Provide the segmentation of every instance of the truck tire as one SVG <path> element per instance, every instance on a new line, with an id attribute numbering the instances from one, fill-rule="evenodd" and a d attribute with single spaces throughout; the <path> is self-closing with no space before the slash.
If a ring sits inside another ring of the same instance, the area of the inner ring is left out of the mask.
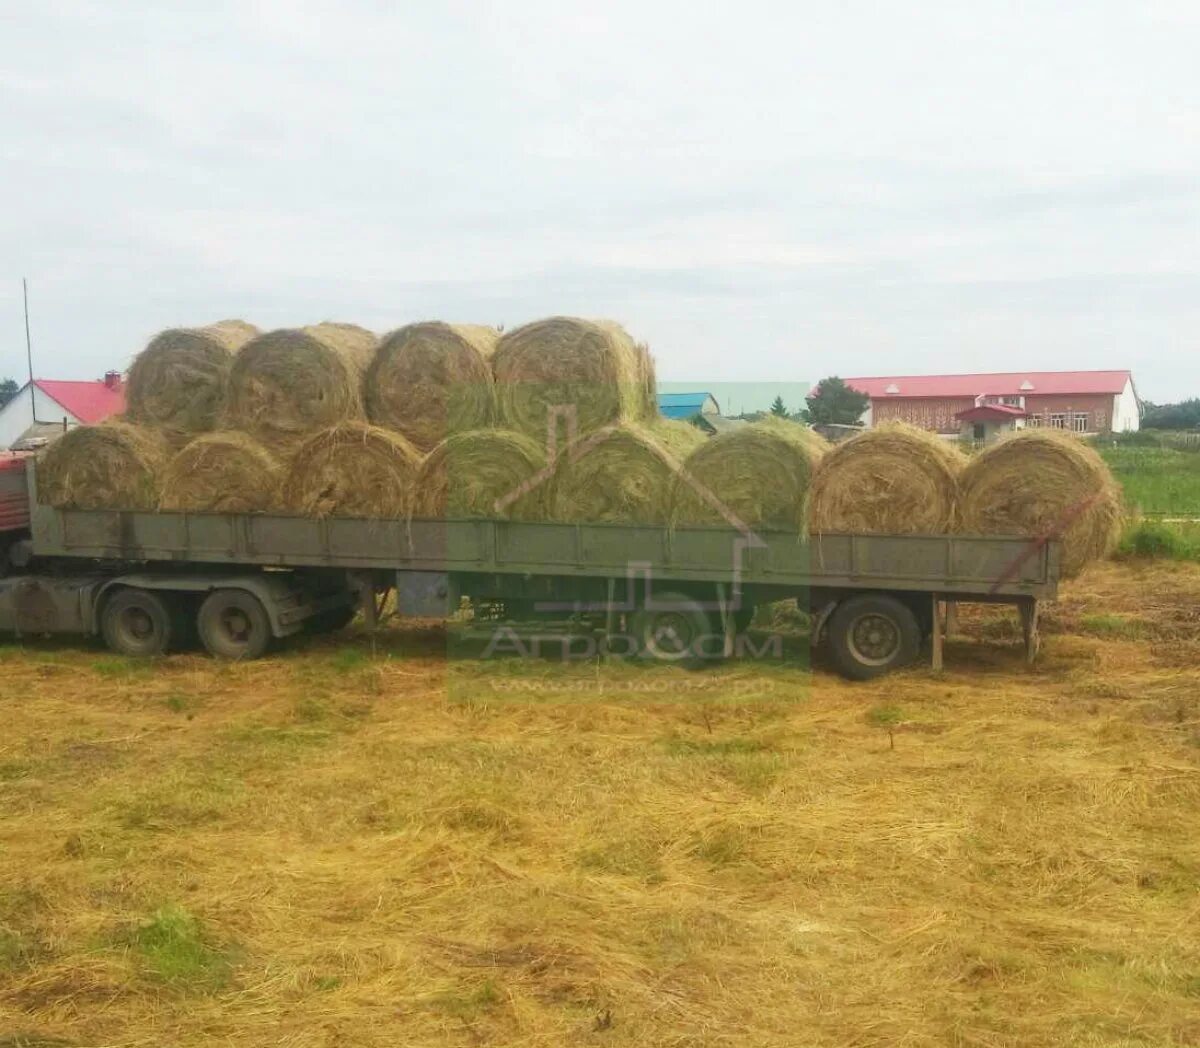
<path id="1" fill-rule="evenodd" d="M 836 669 L 850 680 L 866 681 L 908 664 L 916 658 L 921 646 L 921 629 L 911 608 L 895 598 L 884 594 L 865 594 L 849 598 L 840 604 L 830 618 L 827 629 L 827 651 Z"/>
<path id="2" fill-rule="evenodd" d="M 101 634 L 109 649 L 120 654 L 137 657 L 161 655 L 171 647 L 176 637 L 176 619 L 169 604 L 169 596 L 163 593 L 135 588 L 122 588 L 105 602 L 101 611 Z"/>
<path id="3" fill-rule="evenodd" d="M 670 592 L 655 595 L 655 609 L 640 608 L 630 619 L 630 632 L 636 645 L 636 653 L 639 658 L 696 669 L 722 656 L 714 650 L 720 632 L 715 630 L 715 618 L 693 598 L 683 594 Z"/>
<path id="4" fill-rule="evenodd" d="M 267 649 L 273 637 L 268 616 L 260 601 L 248 591 L 237 589 L 220 589 L 212 592 L 202 601 L 197 617 L 197 629 L 201 643 L 210 654 L 219 658 L 238 660 L 248 660 L 260 657 Z"/>

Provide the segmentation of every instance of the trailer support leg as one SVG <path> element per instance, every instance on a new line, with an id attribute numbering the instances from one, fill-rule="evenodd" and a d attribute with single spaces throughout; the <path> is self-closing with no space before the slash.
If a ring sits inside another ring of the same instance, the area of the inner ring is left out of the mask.
<path id="1" fill-rule="evenodd" d="M 610 577 L 607 581 L 607 587 L 605 617 L 605 659 L 610 659 L 611 640 L 615 631 L 616 610 L 615 603 L 615 594 L 616 580 Z"/>
<path id="2" fill-rule="evenodd" d="M 1020 613 L 1025 649 L 1026 664 L 1033 664 L 1040 649 L 1039 606 L 1037 598 L 1028 598 L 1021 601 L 1018 606 Z"/>
<path id="3" fill-rule="evenodd" d="M 932 613 L 931 664 L 933 671 L 939 673 L 943 671 L 944 667 L 943 649 L 945 625 L 944 616 L 945 604 L 935 593 L 932 597 Z"/>

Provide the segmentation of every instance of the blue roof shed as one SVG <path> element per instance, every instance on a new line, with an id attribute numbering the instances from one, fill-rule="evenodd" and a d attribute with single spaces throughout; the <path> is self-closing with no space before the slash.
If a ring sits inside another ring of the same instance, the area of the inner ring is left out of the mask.
<path id="1" fill-rule="evenodd" d="M 720 414 L 720 409 L 714 397 L 706 392 L 686 392 L 684 393 L 658 393 L 657 399 L 660 412 L 666 418 L 686 420 L 698 414 Z"/>

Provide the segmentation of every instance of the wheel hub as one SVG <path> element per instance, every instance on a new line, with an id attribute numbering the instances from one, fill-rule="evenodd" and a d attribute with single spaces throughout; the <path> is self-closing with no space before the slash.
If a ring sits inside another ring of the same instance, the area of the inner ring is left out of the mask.
<path id="1" fill-rule="evenodd" d="M 871 665 L 882 665 L 894 658 L 901 645 L 901 637 L 897 626 L 888 618 L 882 615 L 872 613 L 861 616 L 852 626 L 849 636 L 850 645 L 855 655 L 861 662 Z"/>

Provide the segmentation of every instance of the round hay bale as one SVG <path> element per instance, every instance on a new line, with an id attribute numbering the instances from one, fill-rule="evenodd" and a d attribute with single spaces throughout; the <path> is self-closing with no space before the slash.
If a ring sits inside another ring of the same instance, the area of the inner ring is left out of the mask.
<path id="1" fill-rule="evenodd" d="M 136 357 L 129 371 L 126 389 L 126 418 L 137 424 L 158 427 L 166 431 L 169 438 L 179 439 L 212 429 L 222 408 L 230 366 L 235 352 L 259 332 L 254 326 L 238 320 L 226 320 L 202 328 L 166 330 L 155 336 Z"/>
<path id="2" fill-rule="evenodd" d="M 425 519 L 502 518 L 525 520 L 543 520 L 550 472 L 542 444 L 523 433 L 504 430 L 478 430 L 452 435 L 432 450 L 422 463 L 417 477 L 412 516 Z"/>
<path id="3" fill-rule="evenodd" d="M 647 346 L 640 342 L 636 346 L 638 357 L 640 384 L 640 391 L 642 402 L 641 417 L 648 422 L 658 422 L 662 417 L 658 406 L 657 395 L 656 363 Z"/>
<path id="4" fill-rule="evenodd" d="M 961 476 L 959 507 L 962 531 L 972 534 L 1035 537 L 1056 536 L 1061 544 L 1061 575 L 1067 578 L 1077 575 L 1089 562 L 1110 555 L 1119 539 L 1122 522 L 1120 492 L 1108 468 L 1097 452 L 1079 439 L 1061 431 L 1028 428 L 987 447 L 972 458 Z"/>
<path id="5" fill-rule="evenodd" d="M 345 421 L 362 420 L 361 382 L 376 342 L 374 334 L 352 325 L 325 323 L 301 329 L 271 331 L 250 341 L 237 353 L 230 370 L 224 417 L 225 428 L 246 431 L 270 448 L 293 449 L 301 436 Z"/>
<path id="6" fill-rule="evenodd" d="M 398 431 L 422 451 L 428 451 L 449 435 L 490 426 L 495 417 L 495 398 L 490 360 L 500 334 L 494 329 L 480 326 L 427 322 L 408 325 L 385 336 L 374 353 L 364 379 L 363 389 L 366 415 L 371 422 Z"/>
<path id="7" fill-rule="evenodd" d="M 347 422 L 315 434 L 300 445 L 283 484 L 281 503 L 289 510 L 310 517 L 338 516 L 365 519 L 401 519 L 406 515 L 420 458 L 416 450 L 399 434 L 361 422 Z"/>
<path id="8" fill-rule="evenodd" d="M 157 506 L 160 479 L 170 458 L 171 450 L 167 440 L 155 430 L 111 420 L 100 425 L 80 427 L 69 431 L 43 451 L 38 457 L 37 474 L 40 499 L 58 508 L 82 509 L 154 510 Z"/>
<path id="9" fill-rule="evenodd" d="M 811 531 L 859 534 L 950 534 L 956 529 L 959 478 L 968 461 L 955 445 L 932 433 L 901 423 L 887 423 L 834 446 L 821 460 L 813 476 L 809 494 L 809 526 Z"/>
<path id="10" fill-rule="evenodd" d="M 285 470 L 277 458 L 245 433 L 224 431 L 200 435 L 173 456 L 164 472 L 159 506 L 161 510 L 187 512 L 262 513 L 280 510 L 280 490 Z"/>
<path id="11" fill-rule="evenodd" d="M 685 461 L 683 472 L 672 482 L 670 500 L 671 524 L 728 524 L 799 531 L 805 530 L 805 504 L 811 477 L 827 445 L 816 433 L 796 423 L 769 418 L 717 435 L 698 447 Z"/>
<path id="12" fill-rule="evenodd" d="M 612 423 L 647 419 L 644 367 L 632 338 L 616 323 L 563 317 L 553 317 L 528 324 L 502 336 L 492 357 L 497 399 L 503 426 L 532 435 L 544 443 L 548 433 L 548 409 L 559 408 L 575 415 L 575 433 L 580 437 Z M 559 424 L 561 433 L 568 428 L 565 421 Z"/>
<path id="13" fill-rule="evenodd" d="M 671 485 L 689 454 L 706 441 L 704 434 L 687 423 L 666 420 L 650 426 L 635 424 L 607 427 L 574 442 L 558 457 L 548 498 L 550 519 L 575 523 L 615 522 L 641 524 L 666 524 L 669 519 Z"/>

